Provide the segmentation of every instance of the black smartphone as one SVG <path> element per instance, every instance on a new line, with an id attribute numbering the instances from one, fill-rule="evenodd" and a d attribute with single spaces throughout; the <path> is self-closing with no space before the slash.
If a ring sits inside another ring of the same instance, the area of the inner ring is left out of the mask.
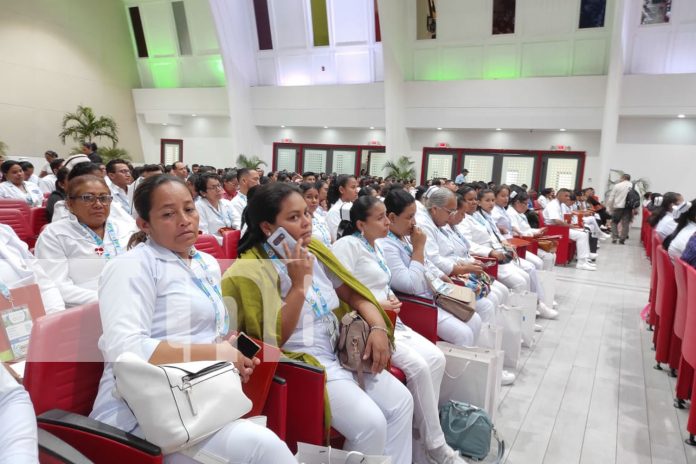
<path id="1" fill-rule="evenodd" d="M 235 344 L 237 349 L 246 357 L 250 359 L 252 358 L 260 351 L 261 347 L 254 341 L 244 333 L 240 332 L 235 340 Z"/>

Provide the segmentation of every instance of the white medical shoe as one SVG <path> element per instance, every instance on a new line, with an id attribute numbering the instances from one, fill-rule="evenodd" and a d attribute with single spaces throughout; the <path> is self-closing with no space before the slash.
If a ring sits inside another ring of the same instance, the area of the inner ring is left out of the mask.
<path id="1" fill-rule="evenodd" d="M 559 303 L 555 300 L 554 299 L 552 304 L 554 309 L 558 308 L 559 304 Z"/>
<path id="2" fill-rule="evenodd" d="M 534 323 L 534 331 L 537 332 L 541 332 L 543 331 L 543 327 L 539 324 Z"/>
<path id="3" fill-rule="evenodd" d="M 586 262 L 582 262 L 584 263 L 579 263 L 576 265 L 576 269 L 591 271 L 595 271 L 597 270 L 596 266 L 592 265 L 593 264 Z"/>
<path id="4" fill-rule="evenodd" d="M 548 307 L 543 302 L 539 301 L 538 304 L 538 310 L 540 314 L 540 317 L 547 319 L 556 319 L 558 316 L 558 311 Z"/>
<path id="5" fill-rule="evenodd" d="M 513 384 L 516 378 L 515 374 L 509 371 L 505 370 L 502 371 L 501 382 L 501 386 L 505 386 Z"/>
<path id="6" fill-rule="evenodd" d="M 432 464 L 467 464 L 470 462 L 465 459 L 456 451 L 446 444 L 437 448 L 426 451 L 426 459 Z"/>
<path id="7" fill-rule="evenodd" d="M 589 259 L 594 260 L 597 258 L 598 254 L 596 253 L 589 253 Z"/>

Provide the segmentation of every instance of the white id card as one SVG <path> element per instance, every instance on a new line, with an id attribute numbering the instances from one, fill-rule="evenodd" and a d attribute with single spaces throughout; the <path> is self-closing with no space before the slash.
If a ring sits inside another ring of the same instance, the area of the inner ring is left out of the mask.
<path id="1" fill-rule="evenodd" d="M 10 347 L 11 354 L 14 359 L 20 359 L 26 357 L 27 349 L 32 328 L 32 319 L 28 305 L 21 305 L 0 312 L 0 320 L 7 336 Z"/>

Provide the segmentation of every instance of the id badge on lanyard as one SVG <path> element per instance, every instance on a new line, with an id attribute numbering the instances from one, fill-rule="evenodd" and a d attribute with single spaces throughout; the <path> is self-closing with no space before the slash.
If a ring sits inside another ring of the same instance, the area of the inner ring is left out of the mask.
<path id="1" fill-rule="evenodd" d="M 16 305 L 8 287 L 2 282 L 0 282 L 0 291 L 2 295 L 10 304 L 10 308 L 0 311 L 0 322 L 8 340 L 9 344 L 10 350 L 0 353 L 0 361 L 10 361 L 26 357 L 27 350 L 32 327 L 32 318 L 27 304 L 20 305 Z"/>

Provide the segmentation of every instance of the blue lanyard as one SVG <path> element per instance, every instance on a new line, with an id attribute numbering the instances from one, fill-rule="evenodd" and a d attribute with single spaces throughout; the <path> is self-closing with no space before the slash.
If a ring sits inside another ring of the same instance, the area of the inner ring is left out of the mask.
<path id="1" fill-rule="evenodd" d="M 318 230 L 321 236 L 323 243 L 328 246 L 331 246 L 331 240 L 328 228 L 324 222 L 319 220 L 313 216 L 312 220 L 313 228 Z"/>
<path id="2" fill-rule="evenodd" d="M 129 214 L 131 214 L 131 207 L 126 197 L 126 199 L 122 198 L 122 193 L 118 190 L 115 196 L 121 203 Z"/>
<path id="3" fill-rule="evenodd" d="M 404 240 L 399 239 L 393 232 L 389 231 L 388 233 L 388 237 L 400 244 L 406 252 L 407 253 L 409 257 L 411 257 L 413 253 L 413 249 L 411 245 L 407 242 Z"/>
<path id="4" fill-rule="evenodd" d="M 452 226 L 450 227 L 454 234 L 453 239 L 457 241 L 462 245 L 463 245 L 466 250 L 466 254 L 465 258 L 469 258 L 469 251 L 470 245 L 467 239 L 457 230 L 456 226 Z"/>
<path id="5" fill-rule="evenodd" d="M 207 199 L 203 199 L 207 205 L 210 209 L 221 221 L 225 227 L 231 227 L 232 223 L 232 217 L 228 209 L 223 217 L 222 210 L 223 210 L 222 203 L 219 203 L 218 207 L 220 210 L 220 212 L 217 211 Z"/>
<path id="6" fill-rule="evenodd" d="M 9 288 L 4 282 L 0 281 L 0 292 L 5 299 L 9 302 L 12 307 L 14 307 L 13 297 L 12 296 Z"/>
<path id="7" fill-rule="evenodd" d="M 312 280 L 311 287 L 313 292 L 316 296 L 316 298 L 309 298 L 305 294 L 305 300 L 312 308 L 317 318 L 322 318 L 330 313 L 330 310 L 327 302 L 323 296 L 320 289 L 313 279 Z M 262 246 L 276 269 L 280 272 L 289 277 L 286 266 L 282 262 L 270 246 L 264 242 Z M 317 297 L 321 305 L 321 309 L 317 301 Z"/>
<path id="8" fill-rule="evenodd" d="M 358 238 L 369 253 L 373 255 L 376 259 L 381 269 L 386 273 L 388 277 L 388 281 L 391 282 L 391 271 L 387 266 L 383 255 L 379 247 L 373 247 L 362 234 L 357 232 L 352 235 Z"/>
<path id="9" fill-rule="evenodd" d="M 80 223 L 80 224 L 88 233 L 95 242 L 97 246 L 95 250 L 99 256 L 104 256 L 107 260 L 111 258 L 111 256 L 104 246 L 103 239 L 96 234 L 93 230 L 84 224 Z M 121 254 L 122 250 L 121 246 L 112 223 L 107 221 L 105 228 L 107 234 L 114 247 L 115 255 Z"/>
<path id="10" fill-rule="evenodd" d="M 215 298 L 202 280 L 198 277 L 190 266 L 188 266 L 178 254 L 174 253 L 190 274 L 194 283 L 205 295 L 211 302 L 215 309 L 215 315 L 216 331 L 219 337 L 225 336 L 229 330 L 229 316 L 224 305 L 221 292 L 219 286 L 216 284 L 209 271 L 209 268 L 199 253 L 193 246 L 189 252 L 189 256 L 199 265 L 204 272 L 207 284 L 212 288 L 217 297 Z"/>
<path id="11" fill-rule="evenodd" d="M 502 244 L 502 240 L 496 231 L 496 226 L 492 222 L 489 216 L 479 211 L 472 216 L 480 223 L 485 226 L 489 233 L 494 235 L 498 242 Z"/>

